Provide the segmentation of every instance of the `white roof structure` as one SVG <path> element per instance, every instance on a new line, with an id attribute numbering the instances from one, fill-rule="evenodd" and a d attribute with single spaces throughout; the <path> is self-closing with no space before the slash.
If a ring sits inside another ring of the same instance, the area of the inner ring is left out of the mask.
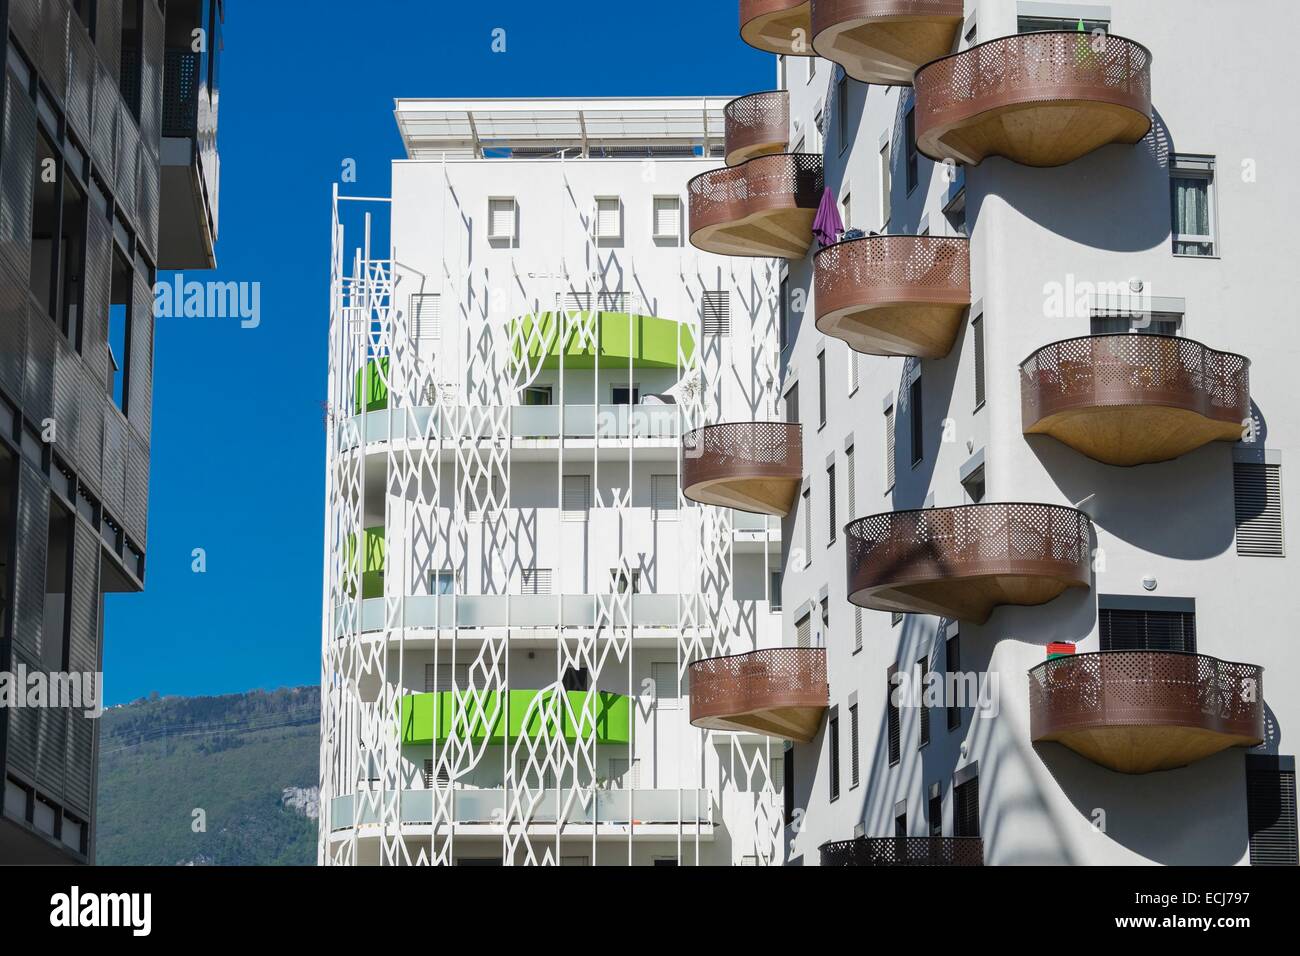
<path id="1" fill-rule="evenodd" d="M 510 157 L 584 156 L 707 156 L 722 146 L 724 135 L 723 108 L 733 97 L 691 97 L 483 99 L 397 99 L 394 113 L 410 160 Z"/>

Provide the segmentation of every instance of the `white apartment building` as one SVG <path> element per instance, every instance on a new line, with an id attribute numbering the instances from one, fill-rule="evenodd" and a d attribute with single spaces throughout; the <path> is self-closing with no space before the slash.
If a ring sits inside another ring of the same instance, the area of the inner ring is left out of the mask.
<path id="1" fill-rule="evenodd" d="M 783 855 L 781 739 L 700 729 L 690 725 L 688 664 L 769 647 L 780 642 L 781 528 L 777 518 L 697 505 L 680 495 L 683 436 L 707 425 L 777 419 L 778 355 L 777 262 L 702 253 L 686 236 L 687 181 L 719 164 L 726 99 L 699 97 L 607 100 L 400 100 L 395 111 L 408 156 L 393 163 L 391 198 L 335 196 L 324 598 L 320 862 L 331 865 L 681 865 L 779 862 Z"/>
<path id="2" fill-rule="evenodd" d="M 1300 652 L 1288 629 L 1298 616 L 1293 462 L 1300 426 L 1290 389 L 1300 341 L 1287 304 L 1289 212 L 1300 198 L 1288 165 L 1300 147 L 1288 85 L 1268 77 L 1287 57 L 1289 4 L 1115 0 L 1111 3 L 998 0 L 739 0 L 743 39 L 777 55 L 778 90 L 749 100 L 715 182 L 740 182 L 720 212 L 701 188 L 690 231 L 701 248 L 782 260 L 781 380 L 786 418 L 802 427 L 801 475 L 784 524 L 783 628 L 789 645 L 810 618 L 823 621 L 830 698 L 810 742 L 792 742 L 786 755 L 785 860 L 805 864 L 1220 864 L 1297 862 L 1293 725 Z M 920 683 L 926 674 L 975 682 L 981 697 L 894 698 L 897 673 Z M 811 229 L 822 193 L 805 188 L 799 176 L 821 176 L 849 233 L 822 250 Z"/>

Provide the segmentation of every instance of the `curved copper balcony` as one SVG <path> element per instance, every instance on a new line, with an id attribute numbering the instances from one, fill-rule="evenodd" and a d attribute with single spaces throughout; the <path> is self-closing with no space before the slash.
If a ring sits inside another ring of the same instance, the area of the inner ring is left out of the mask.
<path id="1" fill-rule="evenodd" d="M 1101 463 L 1126 466 L 1170 460 L 1214 441 L 1236 441 L 1242 438 L 1243 423 L 1250 418 L 1249 360 L 1237 354 L 1218 352 L 1190 339 L 1148 334 L 1116 334 L 1069 339 L 1046 346 L 1021 364 L 1023 433 L 1047 434 Z"/>
<path id="2" fill-rule="evenodd" d="M 815 255 L 816 328 L 845 342 L 856 351 L 870 354 L 938 358 L 949 354 L 970 301 L 969 241 L 965 238 L 895 235 L 883 235 L 845 241 L 826 247 Z"/>
<path id="3" fill-rule="evenodd" d="M 818 55 L 840 64 L 848 75 L 860 81 L 885 85 L 911 85 L 915 71 L 922 65 L 946 55 L 952 50 L 963 22 L 963 0 L 817 0 L 813 5 L 811 22 L 814 47 Z"/>
<path id="4" fill-rule="evenodd" d="M 1147 650 L 1139 651 L 1109 651 L 1062 656 L 1039 665 L 1029 672 L 1031 739 L 1035 742 L 1056 741 L 1097 764 L 1124 773 L 1144 773 L 1184 766 L 1233 746 L 1255 746 L 1264 740 L 1262 667 L 1224 661 L 1203 655 Z"/>
<path id="5" fill-rule="evenodd" d="M 806 254 L 813 241 L 812 227 L 824 188 L 821 155 L 784 153 L 757 157 L 734 167 L 712 170 L 694 177 L 688 184 L 691 243 L 701 250 L 724 255 L 800 259 Z"/>
<path id="6" fill-rule="evenodd" d="M 796 56 L 815 56 L 811 40 L 811 0 L 740 0 L 739 7 L 741 37 L 747 44 L 769 53 Z"/>
<path id="7" fill-rule="evenodd" d="M 681 447 L 681 480 L 684 497 L 703 504 L 734 508 L 745 512 L 786 516 L 793 506 L 802 482 L 802 438 L 800 425 L 781 422 L 737 422 L 706 426 L 683 435 Z"/>
<path id="8" fill-rule="evenodd" d="M 1070 588 L 1090 588 L 1091 523 L 1086 515 L 1070 507 L 1043 504 L 997 503 L 885 513 L 858 519 L 845 526 L 849 601 L 870 609 L 939 615 L 947 618 L 984 623 L 997 605 L 1033 606 L 1046 603 Z"/>
<path id="9" fill-rule="evenodd" d="M 1135 144 L 1145 136 L 1152 124 L 1150 52 L 1140 44 L 1118 36 L 1068 32 L 1047 32 L 1001 37 L 924 65 L 914 76 L 917 148 L 930 158 L 976 165 L 989 156 L 1002 156 L 1024 165 L 1044 167 L 1063 165 L 1109 143 Z"/>
<path id="10" fill-rule="evenodd" d="M 690 721 L 693 726 L 714 730 L 749 732 L 807 743 L 814 737 L 829 703 L 825 648 L 783 647 L 697 661 L 690 665 Z"/>
<path id="11" fill-rule="evenodd" d="M 981 837 L 886 837 L 876 838 L 860 837 L 852 840 L 828 842 L 819 847 L 821 866 L 983 866 L 983 842 Z"/>
<path id="12" fill-rule="evenodd" d="M 724 107 L 726 166 L 735 166 L 757 156 L 784 153 L 789 147 L 789 95 L 787 91 L 772 91 L 752 94 L 733 100 Z"/>

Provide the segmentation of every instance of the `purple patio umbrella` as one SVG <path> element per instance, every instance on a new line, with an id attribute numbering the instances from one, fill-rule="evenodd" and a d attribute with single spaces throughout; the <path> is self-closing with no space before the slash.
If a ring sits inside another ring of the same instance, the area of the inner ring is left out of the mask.
<path id="1" fill-rule="evenodd" d="M 843 223 L 839 214 L 836 201 L 831 188 L 826 187 L 813 224 L 813 233 L 820 247 L 825 247 L 837 242 L 844 229 Z"/>

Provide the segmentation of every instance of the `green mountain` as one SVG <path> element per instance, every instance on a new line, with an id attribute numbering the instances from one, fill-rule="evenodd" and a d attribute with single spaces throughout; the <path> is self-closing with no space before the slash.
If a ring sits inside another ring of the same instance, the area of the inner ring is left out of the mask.
<path id="1" fill-rule="evenodd" d="M 320 695 L 316 686 L 215 697 L 154 697 L 107 710 L 102 719 L 100 748 L 97 861 L 101 865 L 315 865 L 317 840 Z"/>

